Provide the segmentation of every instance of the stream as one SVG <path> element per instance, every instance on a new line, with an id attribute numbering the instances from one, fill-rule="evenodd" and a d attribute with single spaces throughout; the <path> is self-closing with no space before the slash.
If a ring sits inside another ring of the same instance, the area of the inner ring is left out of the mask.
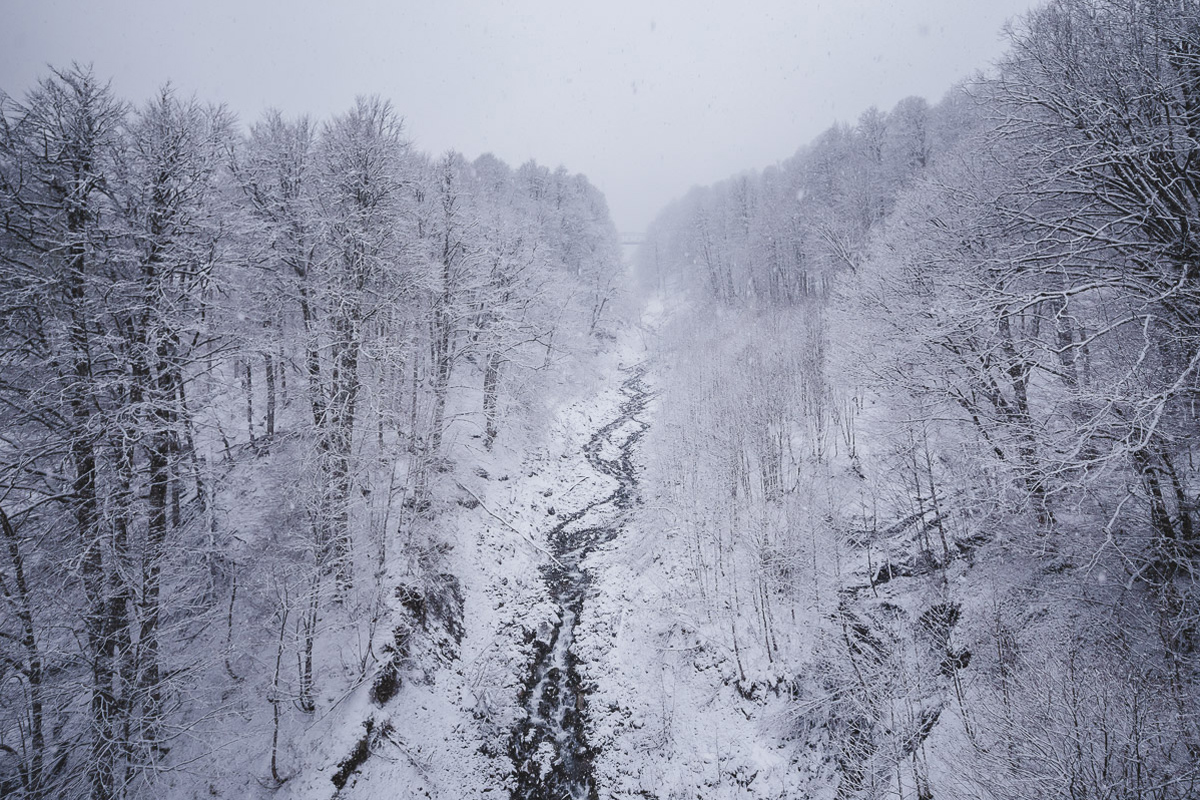
<path id="1" fill-rule="evenodd" d="M 541 568 L 551 598 L 558 608 L 558 621 L 546 640 L 535 643 L 535 655 L 520 698 L 528 715 L 513 732 L 509 747 L 516 775 L 511 797 L 515 800 L 590 800 L 597 797 L 591 768 L 593 755 L 586 740 L 587 691 L 580 678 L 578 659 L 573 650 L 575 629 L 592 579 L 583 562 L 596 548 L 614 539 L 621 531 L 626 512 L 638 502 L 636 473 L 631 452 L 649 425 L 640 418 L 651 397 L 643 381 L 647 366 L 641 363 L 623 370 L 627 376 L 620 389 L 624 397 L 616 418 L 601 427 L 584 446 L 585 458 L 598 473 L 614 478 L 618 485 L 609 495 L 562 515 L 547 537 L 553 560 Z"/>

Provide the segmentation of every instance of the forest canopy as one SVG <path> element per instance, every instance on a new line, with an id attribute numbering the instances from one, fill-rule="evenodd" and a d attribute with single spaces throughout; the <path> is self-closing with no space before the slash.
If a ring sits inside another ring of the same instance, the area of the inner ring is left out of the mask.
<path id="1" fill-rule="evenodd" d="M 245 130 L 223 108 L 203 105 L 168 86 L 144 104 L 128 104 L 87 66 L 54 69 L 21 99 L 0 95 L 0 509 L 4 542 L 0 636 L 0 749 L 7 753 L 0 784 L 27 797 L 124 797 L 143 790 L 177 744 L 213 721 L 212 698 L 246 680 L 274 709 L 274 737 L 288 708 L 313 712 L 323 666 L 316 639 L 366 635 L 380 623 L 383 567 L 410 560 L 409 582 L 437 579 L 439 543 L 427 524 L 449 463 L 447 436 L 490 450 L 546 373 L 607 329 L 620 267 L 617 239 L 603 197 L 583 176 L 528 163 L 515 170 L 489 154 L 470 162 L 454 151 L 433 159 L 413 148 L 397 110 L 381 98 L 360 98 L 343 114 L 322 122 L 271 112 Z M 247 675 L 239 663 L 260 645 L 264 618 L 276 657 Z M 250 509 L 230 493 L 248 479 L 259 489 Z M 356 671 L 361 681 L 375 658 L 364 655 Z"/>
<path id="2" fill-rule="evenodd" d="M 834 125 L 780 164 L 692 190 L 659 214 L 628 272 L 603 194 L 582 175 L 483 156 L 422 154 L 389 101 L 367 96 L 325 121 L 272 112 L 246 122 L 167 85 L 144 103 L 129 103 L 88 66 L 56 67 L 21 96 L 0 93 L 0 796 L 49 798 L 514 796 L 1013 800 L 1032 798 L 1188 800 L 1200 794 L 1200 415 L 1200 3 L 1196 0 L 1050 0 L 1010 24 L 1006 56 L 935 103 L 916 96 Z"/>
<path id="3" fill-rule="evenodd" d="M 738 652 L 738 677 L 754 692 L 757 670 L 791 677 L 809 703 L 800 727 L 813 745 L 834 748 L 837 797 L 1190 797 L 1197 791 L 1198 563 L 1196 440 L 1200 357 L 1200 170 L 1200 6 L 1186 0 L 1053 0 L 1011 24 L 1009 51 L 991 75 L 963 84 L 933 106 L 916 97 L 832 127 L 781 165 L 693 191 L 660 214 L 637 261 L 642 286 L 687 297 L 690 309 L 669 328 L 663 411 L 656 425 L 686 439 L 653 461 L 666 506 L 680 508 L 698 594 L 724 622 L 704 629 Z M 799 639 L 782 619 L 797 596 L 822 613 Z M 741 551 L 739 580 L 728 577 L 729 553 Z"/>

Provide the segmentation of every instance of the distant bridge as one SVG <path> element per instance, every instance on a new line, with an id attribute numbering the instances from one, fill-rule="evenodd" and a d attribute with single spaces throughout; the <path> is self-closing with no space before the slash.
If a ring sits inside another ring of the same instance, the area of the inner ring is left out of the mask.
<path id="1" fill-rule="evenodd" d="M 620 245 L 625 246 L 638 246 L 644 243 L 645 239 L 645 232 L 619 232 Z"/>

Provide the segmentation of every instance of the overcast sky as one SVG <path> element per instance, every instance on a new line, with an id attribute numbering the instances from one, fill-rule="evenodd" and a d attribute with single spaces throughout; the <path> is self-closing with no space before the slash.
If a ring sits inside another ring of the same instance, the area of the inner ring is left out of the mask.
<path id="1" fill-rule="evenodd" d="M 452 148 L 472 157 L 491 151 L 515 167 L 528 159 L 585 173 L 606 195 L 620 230 L 641 231 L 662 206 L 691 187 L 784 159 L 836 120 L 852 121 L 871 104 L 886 109 L 910 93 L 936 100 L 956 81 L 992 63 L 1004 50 L 1003 21 L 1033 5 L 1029 0 L 813 0 L 542 2 L 316 0 L 0 0 L 0 89 L 19 97 L 52 65 L 89 62 L 125 98 L 142 102 L 165 80 L 203 99 L 224 102 L 248 123 L 268 107 L 325 118 L 349 108 L 355 95 L 376 93 L 393 100 L 418 148 L 436 154 Z"/>

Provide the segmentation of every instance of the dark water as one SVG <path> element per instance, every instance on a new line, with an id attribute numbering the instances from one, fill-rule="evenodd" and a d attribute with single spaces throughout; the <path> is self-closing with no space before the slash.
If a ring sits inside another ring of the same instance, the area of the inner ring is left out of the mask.
<path id="1" fill-rule="evenodd" d="M 588 461 L 597 472 L 616 478 L 618 486 L 610 495 L 564 515 L 549 535 L 550 548 L 559 563 L 550 563 L 541 569 L 551 596 L 559 610 L 559 621 L 547 639 L 536 643 L 535 657 L 521 697 L 527 716 L 514 732 L 509 747 L 516 771 L 516 784 L 511 795 L 514 800 L 581 800 L 597 798 L 591 769 L 593 754 L 585 738 L 586 688 L 581 685 L 578 660 L 573 651 L 575 627 L 587 597 L 590 577 L 582 562 L 598 546 L 610 541 L 619 533 L 625 512 L 638 501 L 636 476 L 631 453 L 648 426 L 639 418 L 650 398 L 642 379 L 647 368 L 642 364 L 625 370 L 627 376 L 621 387 L 624 398 L 617 417 L 599 429 L 583 448 Z"/>

